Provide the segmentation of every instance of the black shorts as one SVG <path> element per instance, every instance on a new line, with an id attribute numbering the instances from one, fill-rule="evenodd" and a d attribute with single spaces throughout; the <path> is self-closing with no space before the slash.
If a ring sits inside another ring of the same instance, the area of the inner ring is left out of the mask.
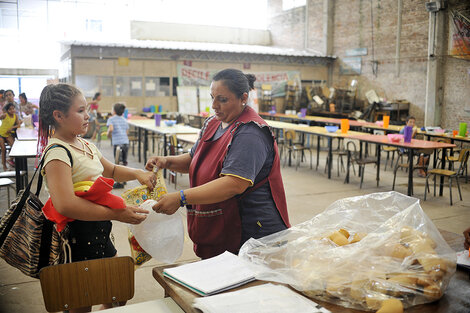
<path id="1" fill-rule="evenodd" d="M 110 238 L 110 234 L 112 227 L 112 223 L 109 221 L 75 221 L 68 223 L 69 232 L 68 239 L 72 252 L 72 262 L 110 257 L 115 256 L 117 252 Z"/>

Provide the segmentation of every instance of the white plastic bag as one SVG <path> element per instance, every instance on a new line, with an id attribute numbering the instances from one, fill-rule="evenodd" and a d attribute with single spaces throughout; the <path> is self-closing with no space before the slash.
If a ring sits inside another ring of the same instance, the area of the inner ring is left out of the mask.
<path id="1" fill-rule="evenodd" d="M 396 192 L 385 192 L 344 199 L 335 202 L 323 212 L 312 219 L 289 229 L 256 240 L 251 238 L 240 249 L 239 256 L 256 264 L 259 271 L 255 278 L 262 280 L 274 281 L 288 284 L 312 298 L 333 303 L 347 307 L 370 310 L 378 309 L 384 299 L 393 298 L 401 300 L 405 308 L 419 304 L 435 301 L 442 296 L 456 268 L 456 254 L 444 240 L 435 226 L 422 210 L 417 199 L 406 196 Z M 336 239 L 342 237 L 342 242 Z"/>
<path id="2" fill-rule="evenodd" d="M 181 215 L 177 213 L 169 215 L 158 213 L 152 210 L 152 206 L 158 202 L 154 200 L 148 200 L 141 205 L 141 207 L 150 211 L 146 219 L 141 224 L 135 225 L 129 225 L 129 227 L 139 244 L 145 251 L 158 261 L 166 263 L 173 263 L 181 256 L 183 248 L 184 238 L 184 230 Z"/>

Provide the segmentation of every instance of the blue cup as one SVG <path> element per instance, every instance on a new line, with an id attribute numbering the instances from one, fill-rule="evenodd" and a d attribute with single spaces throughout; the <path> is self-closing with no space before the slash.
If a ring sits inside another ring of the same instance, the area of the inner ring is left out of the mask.
<path id="1" fill-rule="evenodd" d="M 155 126 L 160 127 L 161 123 L 161 118 L 163 117 L 159 114 L 155 114 L 154 119 L 155 117 Z"/>
<path id="2" fill-rule="evenodd" d="M 159 105 L 158 108 L 158 112 L 162 112 L 162 105 Z"/>
<path id="3" fill-rule="evenodd" d="M 413 130 L 414 129 L 410 126 L 405 126 L 404 131 L 404 142 L 406 143 L 410 143 L 412 138 Z"/>
<path id="4" fill-rule="evenodd" d="M 156 109 L 154 105 L 150 106 L 150 109 L 151 113 L 155 113 L 156 111 Z"/>
<path id="5" fill-rule="evenodd" d="M 128 116 L 128 111 L 127 107 L 124 111 L 124 116 L 127 120 Z"/>

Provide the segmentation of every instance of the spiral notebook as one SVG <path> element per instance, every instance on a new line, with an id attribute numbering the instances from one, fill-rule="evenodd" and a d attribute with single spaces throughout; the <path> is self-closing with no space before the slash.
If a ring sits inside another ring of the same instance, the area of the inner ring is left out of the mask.
<path id="1" fill-rule="evenodd" d="M 226 251 L 218 256 L 208 259 L 171 268 L 168 268 L 163 271 L 164 276 L 182 285 L 196 293 L 202 296 L 207 296 L 216 294 L 245 284 L 254 280 L 255 273 L 250 268 L 246 262 L 230 252 Z"/>

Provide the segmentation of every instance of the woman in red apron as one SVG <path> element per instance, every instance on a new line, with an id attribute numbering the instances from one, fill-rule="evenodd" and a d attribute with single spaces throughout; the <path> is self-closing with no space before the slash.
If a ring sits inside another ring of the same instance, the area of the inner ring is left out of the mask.
<path id="1" fill-rule="evenodd" d="M 267 124 L 253 109 L 246 105 L 248 94 L 256 78 L 252 75 L 246 75 L 236 69 L 226 69 L 216 74 L 211 85 L 211 94 L 215 115 L 207 119 L 201 131 L 199 138 L 190 153 L 176 156 L 154 157 L 148 160 L 146 168 L 151 170 L 155 166 L 189 174 L 191 188 L 164 195 L 153 208 L 157 213 L 174 214 L 180 206 L 187 206 L 188 232 L 194 244 L 195 253 L 202 258 L 213 257 L 227 250 L 236 254 L 243 243 L 250 238 L 259 238 L 290 227 L 289 222 L 284 189 L 281 176 L 279 155 L 274 136 Z"/>

